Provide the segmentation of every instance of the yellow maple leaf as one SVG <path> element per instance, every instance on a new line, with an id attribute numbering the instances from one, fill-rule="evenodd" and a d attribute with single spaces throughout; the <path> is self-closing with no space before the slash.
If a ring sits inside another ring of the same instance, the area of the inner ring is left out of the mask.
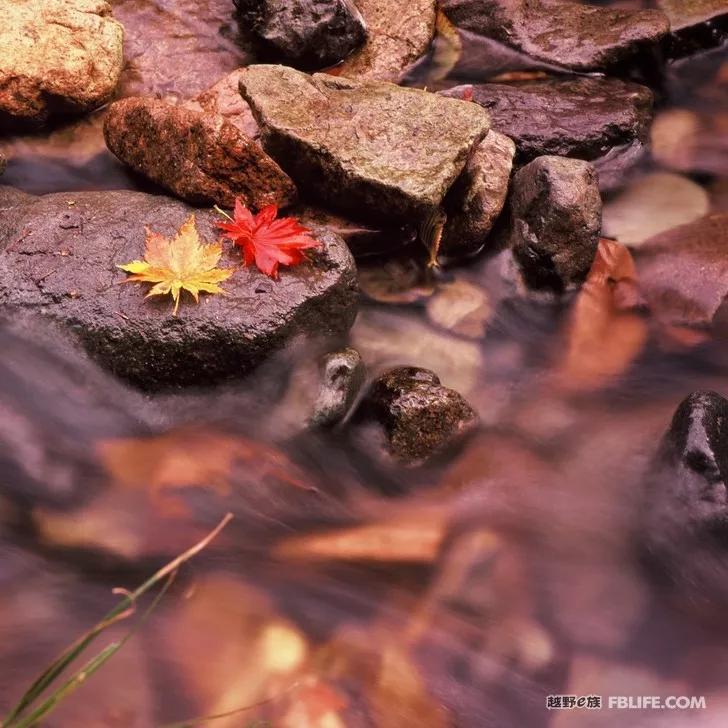
<path id="1" fill-rule="evenodd" d="M 207 244 L 201 243 L 196 226 L 195 217 L 193 213 L 182 225 L 174 238 L 169 239 L 147 228 L 144 260 L 136 260 L 117 267 L 130 274 L 129 282 L 140 281 L 154 284 L 146 297 L 171 294 L 175 303 L 174 316 L 178 313 L 181 290 L 187 290 L 198 303 L 200 291 L 215 294 L 226 292 L 218 285 L 232 275 L 233 269 L 221 269 L 216 267 L 222 254 L 222 247 L 221 243 Z"/>

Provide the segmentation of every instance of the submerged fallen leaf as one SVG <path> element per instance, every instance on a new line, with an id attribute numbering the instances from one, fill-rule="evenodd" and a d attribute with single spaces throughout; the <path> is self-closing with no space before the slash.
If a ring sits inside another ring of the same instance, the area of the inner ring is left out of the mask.
<path id="1" fill-rule="evenodd" d="M 130 488 L 147 490 L 164 515 L 184 515 L 186 511 L 179 501 L 166 497 L 178 490 L 194 487 L 210 487 L 222 498 L 230 495 L 233 469 L 237 463 L 242 463 L 255 474 L 256 481 L 261 482 L 268 476 L 278 482 L 306 490 L 315 490 L 304 479 L 296 467 L 280 452 L 256 442 L 221 432 L 185 429 L 146 439 L 124 438 L 99 441 L 97 448 L 102 462 L 117 484 Z"/>
<path id="2" fill-rule="evenodd" d="M 147 228 L 146 246 L 144 260 L 136 260 L 118 267 L 131 275 L 127 280 L 154 284 L 146 297 L 171 294 L 175 303 L 174 316 L 178 312 L 181 290 L 187 290 L 198 302 L 200 291 L 214 294 L 225 293 L 219 284 L 231 276 L 233 271 L 229 269 L 220 269 L 216 267 L 222 254 L 222 246 L 218 243 L 208 245 L 201 243 L 197 229 L 194 215 L 190 215 L 173 239 L 169 239 Z"/>
<path id="3" fill-rule="evenodd" d="M 408 518 L 354 526 L 318 534 L 295 536 L 280 543 L 276 549 L 277 557 L 298 560 L 333 560 L 383 562 L 433 563 L 446 536 L 447 515 L 439 509 L 414 513 Z"/>
<path id="4" fill-rule="evenodd" d="M 304 227 L 294 218 L 277 218 L 278 208 L 274 205 L 267 206 L 256 215 L 252 214 L 238 198 L 235 203 L 234 218 L 227 217 L 229 221 L 219 221 L 218 226 L 231 241 L 242 249 L 245 266 L 255 264 L 260 271 L 273 278 L 277 278 L 279 265 L 294 266 L 304 261 L 306 257 L 303 251 L 321 247 L 320 243 L 313 238 L 311 231 Z"/>
<path id="5" fill-rule="evenodd" d="M 569 326 L 565 359 L 559 372 L 564 384 L 570 387 L 594 387 L 623 372 L 640 352 L 647 338 L 647 325 L 643 318 L 633 312 L 642 302 L 637 286 L 634 262 L 627 248 L 615 242 L 602 239 L 589 274 L 576 299 Z"/>

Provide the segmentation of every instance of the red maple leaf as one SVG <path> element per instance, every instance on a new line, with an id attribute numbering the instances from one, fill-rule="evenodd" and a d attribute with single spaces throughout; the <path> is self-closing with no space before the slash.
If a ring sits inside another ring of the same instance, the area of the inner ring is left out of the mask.
<path id="1" fill-rule="evenodd" d="M 257 215 L 253 215 L 238 198 L 235 204 L 234 219 L 226 215 L 229 221 L 218 221 L 217 225 L 233 243 L 241 247 L 246 267 L 255 263 L 259 270 L 273 278 L 278 278 L 278 265 L 294 266 L 305 260 L 304 250 L 322 247 L 320 242 L 314 239 L 310 230 L 301 225 L 295 218 L 278 218 L 278 209 L 276 205 L 271 205 L 262 209 Z"/>

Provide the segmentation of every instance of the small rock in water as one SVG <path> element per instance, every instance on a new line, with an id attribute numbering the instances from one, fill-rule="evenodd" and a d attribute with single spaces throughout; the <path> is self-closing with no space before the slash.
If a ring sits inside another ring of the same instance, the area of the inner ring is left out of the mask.
<path id="1" fill-rule="evenodd" d="M 535 159 L 516 173 L 514 177 L 511 205 L 511 248 L 527 285 L 535 289 L 549 289 L 559 293 L 582 282 L 588 273 L 597 250 L 601 224 L 602 203 L 593 166 L 585 161 L 554 156 L 543 156 Z"/>
<path id="2" fill-rule="evenodd" d="M 179 197 L 193 204 L 218 204 L 231 207 L 239 196 L 246 205 L 257 210 L 272 203 L 282 207 L 292 203 L 296 197 L 296 188 L 292 181 L 255 141 L 241 132 L 221 116 L 198 112 L 151 98 L 136 97 L 117 101 L 109 107 L 104 124 L 104 135 L 109 149 L 123 162 Z"/>
<path id="3" fill-rule="evenodd" d="M 26 123 L 43 123 L 53 113 L 79 113 L 96 108 L 110 99 L 117 85 L 123 66 L 123 27 L 111 17 L 112 6 L 104 0 L 14 0 L 0 3 L 0 125 L 17 126 Z"/>
<path id="4" fill-rule="evenodd" d="M 598 7 L 576 3 L 535 0 L 441 0 L 442 9 L 455 26 L 498 41 L 517 49 L 537 60 L 578 71 L 601 70 L 625 61 L 644 49 L 655 47 L 668 32 L 669 24 L 664 14 L 657 10 L 629 10 L 611 7 Z"/>
<path id="5" fill-rule="evenodd" d="M 605 236 L 613 238 L 626 245 L 637 247 L 653 236 L 677 226 L 691 222 L 706 215 L 709 210 L 709 197 L 705 189 L 686 177 L 665 172 L 656 172 L 641 178 L 626 188 L 614 199 L 604 205 L 603 216 L 603 231 Z"/>
<path id="6" fill-rule="evenodd" d="M 472 86 L 472 100 L 487 109 L 491 117 L 493 128 L 513 139 L 517 147 L 519 160 L 525 162 L 542 155 L 555 155 L 573 157 L 592 161 L 608 153 L 612 148 L 638 141 L 646 141 L 652 113 L 653 94 L 647 87 L 617 79 L 590 77 L 573 77 L 569 78 L 543 78 L 520 82 L 477 84 Z M 462 87 L 457 87 L 442 93 L 459 97 Z"/>
<path id="7" fill-rule="evenodd" d="M 314 231 L 323 248 L 308 253 L 311 260 L 293 268 L 282 268 L 279 280 L 272 280 L 253 267 L 242 267 L 239 253 L 229 247 L 219 267 L 235 268 L 234 274 L 223 285 L 228 295 L 202 296 L 198 305 L 185 292 L 176 318 L 169 298 L 145 299 L 146 287 L 129 283 L 120 286 L 127 276 L 115 266 L 143 257 L 146 226 L 167 237 L 175 233 L 193 210 L 183 204 L 163 197 L 127 191 L 54 194 L 38 197 L 15 194 L 10 188 L 0 188 L 0 241 L 0 306 L 7 311 L 39 312 L 77 335 L 91 356 L 115 374 L 147 390 L 186 385 L 206 385 L 242 377 L 268 355 L 299 335 L 313 339 L 339 336 L 348 331 L 356 315 L 358 296 L 355 263 L 342 240 L 328 231 Z M 201 238 L 210 242 L 220 236 L 213 223 L 219 217 L 210 212 L 198 212 L 197 223 Z"/>
<path id="8" fill-rule="evenodd" d="M 0 175 L 2 175 L 6 168 L 7 164 L 7 159 L 3 152 L 1 150 L 0 152 Z"/>
<path id="9" fill-rule="evenodd" d="M 448 215 L 440 246 L 441 253 L 449 256 L 476 252 L 486 244 L 488 236 L 505 204 L 516 146 L 513 141 L 504 135 L 492 130 L 474 150 L 463 171 L 452 187 L 445 200 L 444 207 Z"/>
<path id="10" fill-rule="evenodd" d="M 310 424 L 317 427 L 331 427 L 342 421 L 350 410 L 354 403 L 365 379 L 365 367 L 359 352 L 351 348 L 345 349 L 327 354 L 321 362 L 321 385 L 314 409 Z"/>
<path id="11" fill-rule="evenodd" d="M 363 407 L 366 415 L 381 424 L 386 431 L 388 446 L 394 456 L 409 462 L 423 461 L 449 446 L 453 445 L 475 428 L 478 422 L 477 414 L 459 393 L 440 384 L 440 380 L 433 371 L 412 367 L 399 367 L 384 374 L 375 381 L 367 394 Z"/>
<path id="12" fill-rule="evenodd" d="M 356 0 L 356 4 L 363 16 L 367 26 L 368 38 L 364 46 L 355 52 L 336 69 L 337 73 L 350 78 L 397 82 L 414 62 L 427 52 L 435 32 L 436 5 L 435 0 Z"/>
<path id="13" fill-rule="evenodd" d="M 635 257 L 640 287 L 648 302 L 654 316 L 663 323 L 668 325 L 705 327 L 710 325 L 728 293 L 728 214 L 714 214 L 661 233 L 646 241 L 639 248 Z"/>
<path id="14" fill-rule="evenodd" d="M 724 599 L 728 597 L 728 562 L 725 557 L 728 546 L 728 400 L 716 392 L 698 391 L 688 396 L 677 409 L 648 475 L 642 516 L 643 540 L 649 557 L 674 581 L 700 590 L 719 591 Z"/>
<path id="15" fill-rule="evenodd" d="M 241 77 L 241 92 L 251 106 L 262 129 L 265 149 L 292 177 L 298 186 L 327 204 L 356 216 L 391 223 L 401 221 L 418 225 L 436 212 L 454 181 L 462 171 L 473 149 L 489 131 L 489 116 L 477 105 L 387 83 L 354 81 L 321 74 L 311 76 L 284 66 L 255 65 L 246 68 Z"/>
<path id="16" fill-rule="evenodd" d="M 338 63 L 361 45 L 367 37 L 367 29 L 360 12 L 351 0 L 235 0 L 243 32 L 249 29 L 278 57 L 294 65 L 318 69 Z"/>

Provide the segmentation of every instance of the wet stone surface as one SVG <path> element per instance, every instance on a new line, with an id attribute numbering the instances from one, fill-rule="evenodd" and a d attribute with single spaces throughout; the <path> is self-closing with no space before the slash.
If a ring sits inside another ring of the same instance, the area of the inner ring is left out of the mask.
<path id="1" fill-rule="evenodd" d="M 542 2 L 535 0 L 443 0 L 442 7 L 449 19 L 458 27 L 504 43 L 538 60 L 573 70 L 583 71 L 604 69 L 623 62 L 646 48 L 654 48 L 667 34 L 669 27 L 667 17 L 659 10 L 631 10 L 609 7 L 600 7 L 564 2 Z"/>
<path id="2" fill-rule="evenodd" d="M 459 393 L 442 385 L 437 375 L 430 370 L 413 367 L 399 367 L 384 374 L 375 381 L 366 395 L 363 405 L 363 415 L 381 423 L 385 430 L 389 449 L 395 457 L 411 463 L 421 462 L 447 447 L 452 446 L 475 428 L 478 422 L 477 414 Z"/>
<path id="3" fill-rule="evenodd" d="M 602 203 L 593 166 L 585 161 L 553 156 L 537 157 L 514 175 L 511 203 L 511 248 L 528 286 L 537 289 L 543 288 L 561 292 L 583 281 L 591 267 L 597 248 L 601 224 Z"/>
<path id="4" fill-rule="evenodd" d="M 317 427 L 331 427 L 341 422 L 349 412 L 357 397 L 364 382 L 366 371 L 362 358 L 358 351 L 350 347 L 325 355 L 320 364 L 321 381 L 319 393 L 314 406 L 314 411 L 310 420 L 311 425 Z"/>
<path id="5" fill-rule="evenodd" d="M 400 220 L 410 223 L 423 221 L 437 209 L 454 181 L 462 171 L 473 148 L 489 131 L 488 113 L 476 105 L 386 83 L 364 83 L 318 74 L 311 76 L 282 66 L 258 65 L 248 67 L 241 75 L 241 92 L 251 106 L 262 129 L 263 144 L 266 150 L 294 180 L 298 186 L 328 205 L 354 214 L 391 223 Z"/>
<path id="6" fill-rule="evenodd" d="M 445 199 L 444 208 L 447 214 L 447 220 L 443 233 L 440 250 L 445 255 L 461 255 L 475 252 L 487 244 L 489 234 L 503 209 L 508 191 L 515 150 L 515 143 L 503 134 L 491 130 L 486 137 L 474 150 L 463 171 Z"/>
<path id="7" fill-rule="evenodd" d="M 243 32 L 250 31 L 277 60 L 283 60 L 293 65 L 313 69 L 318 69 L 338 63 L 349 55 L 365 41 L 367 32 L 365 23 L 354 3 L 349 0 L 234 0 Z"/>
<path id="8" fill-rule="evenodd" d="M 641 288 L 655 317 L 665 324 L 696 327 L 709 327 L 728 293 L 728 260 L 725 253 L 728 242 L 728 214 L 713 214 L 656 235 L 643 243 L 635 259 Z"/>
<path id="9" fill-rule="evenodd" d="M 0 261 L 0 304 L 6 312 L 43 314 L 77 335 L 90 355 L 114 373 L 146 390 L 187 385 L 210 385 L 222 380 L 239 378 L 294 336 L 335 337 L 345 333 L 354 321 L 358 298 L 355 266 L 345 243 L 331 232 L 315 231 L 324 248 L 311 254 L 311 261 L 281 272 L 280 281 L 271 280 L 256 269 L 240 267 L 240 256 L 233 251 L 226 254 L 220 266 L 236 268 L 224 286 L 229 295 L 203 296 L 198 306 L 190 299 L 183 300 L 176 318 L 169 300 L 144 298 L 145 288 L 135 284 L 119 285 L 127 276 L 115 266 L 143 256 L 146 225 L 166 237 L 174 233 L 191 213 L 187 206 L 167 198 L 132 192 L 54 194 L 37 198 L 0 187 L 0 240 L 4 241 Z M 218 238 L 212 213 L 200 212 L 196 218 L 202 239 L 209 242 Z"/>
<path id="10" fill-rule="evenodd" d="M 675 584 L 691 592 L 700 591 L 705 599 L 727 594 L 725 552 L 728 547 L 728 400 L 714 391 L 698 391 L 689 395 L 677 409 L 647 478 L 642 516 L 642 541 L 649 561 Z"/>
<path id="11" fill-rule="evenodd" d="M 15 0 L 0 4 L 0 127 L 18 128 L 27 123 L 42 124 L 54 113 L 78 113 L 98 107 L 110 99 L 119 81 L 123 63 L 122 46 L 123 26 L 111 17 L 111 5 L 103 0 Z"/>
<path id="12" fill-rule="evenodd" d="M 134 97 L 115 102 L 108 110 L 104 124 L 104 133 L 108 148 L 124 163 L 191 204 L 215 204 L 232 207 L 238 196 L 248 206 L 257 210 L 272 203 L 282 207 L 292 203 L 296 198 L 296 189 L 292 181 L 256 142 L 219 114 L 204 111 L 199 112 L 151 98 Z"/>
<path id="13" fill-rule="evenodd" d="M 361 12 L 367 27 L 367 40 L 363 47 L 352 54 L 336 71 L 342 75 L 349 78 L 397 82 L 414 62 L 427 52 L 435 31 L 436 4 L 434 0 L 356 0 L 356 5 Z"/>
<path id="14" fill-rule="evenodd" d="M 472 99 L 489 111 L 493 128 L 508 136 L 516 142 L 519 161 L 529 161 L 538 156 L 549 154 L 579 158 L 591 161 L 608 153 L 612 148 L 637 141 L 642 142 L 646 140 L 652 115 L 653 94 L 647 87 L 613 78 L 583 77 L 549 78 L 509 83 L 476 84 L 472 86 Z M 462 92 L 456 88 L 444 93 L 459 96 Z"/>

